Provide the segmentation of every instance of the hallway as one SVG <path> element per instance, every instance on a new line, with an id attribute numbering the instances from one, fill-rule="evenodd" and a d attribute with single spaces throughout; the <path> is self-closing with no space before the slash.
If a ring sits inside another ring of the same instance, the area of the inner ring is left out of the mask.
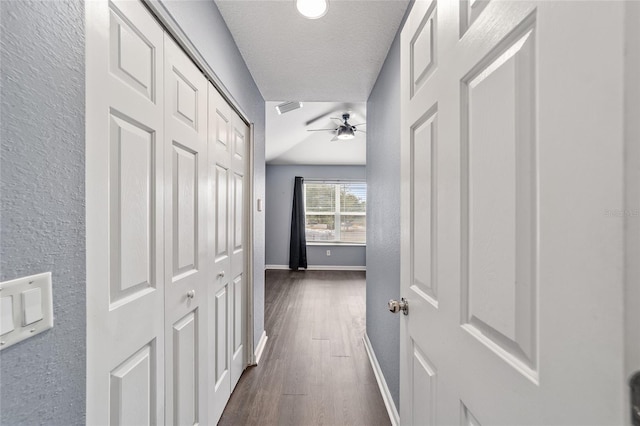
<path id="1" fill-rule="evenodd" d="M 364 425 L 389 425 L 389 419 L 364 347 L 363 338 L 365 327 L 365 272 L 327 271 L 296 272 L 270 269 L 266 274 L 265 328 L 269 338 L 259 365 L 246 370 L 232 395 L 219 424 L 224 425 L 252 424 L 271 425 L 359 424 Z"/>

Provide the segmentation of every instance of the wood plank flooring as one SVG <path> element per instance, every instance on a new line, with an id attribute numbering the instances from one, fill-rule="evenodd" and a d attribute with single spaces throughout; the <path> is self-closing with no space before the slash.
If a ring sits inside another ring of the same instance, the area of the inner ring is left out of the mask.
<path id="1" fill-rule="evenodd" d="M 365 327 L 365 272 L 331 271 L 270 271 L 266 272 L 265 295 L 265 328 L 269 337 L 260 364 L 245 371 L 227 405 L 219 424 L 225 425 L 389 425 L 390 421 L 364 347 L 363 338 Z"/>

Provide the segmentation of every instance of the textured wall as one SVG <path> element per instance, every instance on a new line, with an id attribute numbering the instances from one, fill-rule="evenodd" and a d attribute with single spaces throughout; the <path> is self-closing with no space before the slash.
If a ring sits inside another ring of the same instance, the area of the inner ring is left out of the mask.
<path id="1" fill-rule="evenodd" d="M 254 341 L 256 345 L 264 329 L 264 276 L 265 254 L 265 214 L 256 210 L 256 199 L 265 199 L 265 103 L 217 7 L 212 0 L 160 0 L 165 6 L 213 70 L 229 92 L 254 124 L 254 199 L 253 204 L 255 221 L 254 226 L 254 252 L 253 256 L 254 268 L 253 274 L 254 288 Z"/>
<path id="2" fill-rule="evenodd" d="M 0 422 L 7 425 L 28 424 L 64 425 L 83 424 L 85 417 L 85 273 L 84 142 L 84 13 L 81 1 L 0 1 L 1 31 L 0 40 L 1 110 L 0 141 L 1 160 L 0 279 L 5 280 L 52 270 L 53 284 L 54 328 L 0 352 Z"/>
<path id="3" fill-rule="evenodd" d="M 367 333 L 395 403 L 399 408 L 399 340 L 400 324 L 398 315 L 390 315 L 385 307 L 390 298 L 400 298 L 400 106 L 400 46 L 398 34 L 391 47 L 389 53 L 367 103 L 367 172 L 368 192 L 367 261 L 366 323 Z"/>
<path id="4" fill-rule="evenodd" d="M 268 165 L 266 173 L 266 201 L 265 205 L 266 215 L 266 265 L 289 265 L 289 250 L 293 186 L 295 175 L 310 178 L 345 179 L 366 179 L 366 166 L 302 166 L 280 165 Z M 366 248 L 362 246 L 326 246 L 307 246 L 308 265 L 357 266 L 366 266 L 365 258 Z M 326 249 L 331 249 L 332 256 L 326 256 Z"/>

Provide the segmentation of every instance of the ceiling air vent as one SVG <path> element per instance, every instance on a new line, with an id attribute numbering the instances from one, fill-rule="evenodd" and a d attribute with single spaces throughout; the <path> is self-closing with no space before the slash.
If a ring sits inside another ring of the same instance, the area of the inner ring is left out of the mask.
<path id="1" fill-rule="evenodd" d="M 280 115 L 302 107 L 304 105 L 300 102 L 286 102 L 276 106 L 276 110 Z"/>

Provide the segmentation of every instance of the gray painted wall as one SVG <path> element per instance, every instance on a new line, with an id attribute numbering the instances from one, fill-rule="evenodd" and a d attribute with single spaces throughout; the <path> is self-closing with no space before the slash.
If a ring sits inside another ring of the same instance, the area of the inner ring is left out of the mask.
<path id="1" fill-rule="evenodd" d="M 83 3 L 76 1 L 0 1 L 0 93 L 0 170 L 0 281 L 48 271 L 52 271 L 54 318 L 54 328 L 0 352 L 0 423 L 9 425 L 28 424 L 66 425 L 83 424 L 85 420 L 85 321 L 85 249 L 84 170 L 85 120 L 84 16 Z"/>
<path id="2" fill-rule="evenodd" d="M 266 200 L 265 204 L 266 218 L 266 265 L 289 265 L 289 248 L 293 189 L 295 175 L 310 178 L 366 179 L 366 166 L 319 166 L 267 165 L 266 172 Z M 307 245 L 308 265 L 357 266 L 366 266 L 366 248 L 362 246 L 327 245 L 317 246 Z M 326 249 L 331 249 L 331 256 L 326 256 Z"/>
<path id="3" fill-rule="evenodd" d="M 368 184 L 367 205 L 367 253 L 366 330 L 395 403 L 399 407 L 399 348 L 400 316 L 387 313 L 386 305 L 390 298 L 400 298 L 400 109 L 401 105 L 400 92 L 400 51 L 399 34 L 392 45 L 367 103 L 367 180 Z"/>
<path id="4" fill-rule="evenodd" d="M 253 238 L 254 246 L 253 260 L 254 264 L 253 278 L 254 284 L 254 342 L 257 344 L 264 329 L 264 276 L 265 254 L 265 214 L 256 210 L 257 198 L 265 199 L 265 103 L 218 9 L 213 0 L 160 0 L 165 6 L 232 96 L 254 124 L 254 197 L 253 204 L 255 221 Z"/>

